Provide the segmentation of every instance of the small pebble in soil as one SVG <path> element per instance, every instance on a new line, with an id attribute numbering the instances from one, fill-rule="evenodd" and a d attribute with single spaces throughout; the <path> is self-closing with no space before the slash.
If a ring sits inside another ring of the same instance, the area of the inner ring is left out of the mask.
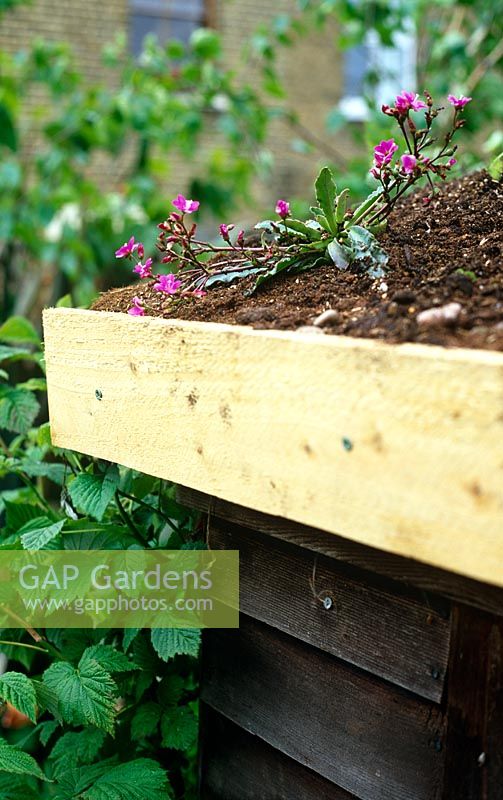
<path id="1" fill-rule="evenodd" d="M 296 331 L 302 333 L 314 334 L 323 335 L 324 331 L 319 327 L 317 327 L 313 325 L 305 325 L 297 328 Z"/>
<path id="2" fill-rule="evenodd" d="M 419 313 L 416 318 L 417 323 L 419 327 L 429 327 L 453 325 L 457 322 L 462 309 L 461 303 L 453 302 L 440 307 L 427 309 Z"/>
<path id="3" fill-rule="evenodd" d="M 318 315 L 313 321 L 313 326 L 320 327 L 337 324 L 340 320 L 340 314 L 336 311 L 332 309 L 327 309 L 327 310 Z"/>

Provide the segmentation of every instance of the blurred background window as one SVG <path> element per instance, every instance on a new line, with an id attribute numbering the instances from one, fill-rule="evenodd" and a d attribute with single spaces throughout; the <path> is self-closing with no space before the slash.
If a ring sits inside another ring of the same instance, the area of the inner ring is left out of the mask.
<path id="1" fill-rule="evenodd" d="M 348 50 L 344 53 L 343 95 L 339 107 L 348 120 L 357 121 L 365 120 L 368 116 L 368 104 L 364 97 L 370 96 L 372 105 L 379 106 L 392 100 L 394 96 L 403 90 L 416 90 L 416 39 L 412 22 L 405 29 L 394 33 L 392 46 L 384 46 L 380 41 L 377 32 L 373 30 L 367 32 L 364 43 Z"/>
<path id="2" fill-rule="evenodd" d="M 206 5 L 205 0 L 130 0 L 130 39 L 132 54 L 137 55 L 141 54 L 143 39 L 150 34 L 154 34 L 161 45 L 170 39 L 177 39 L 186 43 L 189 39 L 192 32 L 206 23 Z"/>

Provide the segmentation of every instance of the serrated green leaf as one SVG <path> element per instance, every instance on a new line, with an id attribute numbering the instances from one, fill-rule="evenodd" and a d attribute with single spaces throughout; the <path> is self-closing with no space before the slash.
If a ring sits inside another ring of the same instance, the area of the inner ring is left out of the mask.
<path id="1" fill-rule="evenodd" d="M 346 270 L 353 259 L 353 255 L 351 249 L 341 244 L 334 239 L 327 247 L 327 251 L 329 255 L 336 267 L 342 270 Z"/>
<path id="2" fill-rule="evenodd" d="M 55 522 L 47 517 L 42 516 L 31 520 L 18 531 L 24 550 L 41 550 L 50 542 L 54 540 L 60 533 L 65 524 L 65 520 L 60 520 Z"/>
<path id="3" fill-rule="evenodd" d="M 123 647 L 124 651 L 127 651 L 134 640 L 140 631 L 140 628 L 130 628 L 124 630 L 123 635 Z"/>
<path id="4" fill-rule="evenodd" d="M 155 734 L 160 721 L 162 712 L 160 706 L 152 701 L 139 706 L 131 722 L 131 736 L 134 741 L 139 741 Z"/>
<path id="5" fill-rule="evenodd" d="M 0 738 L 0 771 L 20 775 L 29 775 L 45 781 L 47 779 L 35 760 L 32 756 L 7 743 L 4 739 Z"/>
<path id="6" fill-rule="evenodd" d="M 54 716 L 58 723 L 63 721 L 59 709 L 59 703 L 57 694 L 51 689 L 39 680 L 33 680 L 32 681 L 35 691 L 37 700 L 37 704 L 39 711 L 39 715 L 44 712 L 47 711 Z"/>
<path id="7" fill-rule="evenodd" d="M 27 716 L 32 722 L 36 723 L 36 697 L 35 690 L 31 681 L 27 676 L 22 673 L 10 671 L 0 676 L 0 697 L 2 701 L 10 703 L 16 709 Z"/>
<path id="8" fill-rule="evenodd" d="M 38 723 L 37 730 L 39 734 L 39 739 L 41 743 L 44 747 L 48 744 L 52 736 L 56 731 L 59 727 L 59 723 L 55 720 L 47 720 L 49 721 L 40 722 Z"/>
<path id="9" fill-rule="evenodd" d="M 319 174 L 315 183 L 315 188 L 317 201 L 324 215 L 332 233 L 336 234 L 338 229 L 335 217 L 335 202 L 337 189 L 332 172 L 328 167 L 324 167 Z"/>
<path id="10" fill-rule="evenodd" d="M 199 653 L 201 635 L 199 629 L 186 629 L 159 628 L 151 630 L 151 641 L 157 653 L 163 661 L 167 661 L 178 655 L 186 655 L 197 657 Z"/>
<path id="11" fill-rule="evenodd" d="M 97 661 L 103 669 L 110 673 L 119 672 L 132 671 L 139 668 L 131 662 L 125 654 L 117 650 L 112 645 L 98 644 L 85 649 L 81 660 L 93 659 Z"/>
<path id="12" fill-rule="evenodd" d="M 48 758 L 54 763 L 55 776 L 57 776 L 61 769 L 65 770 L 69 768 L 73 768 L 79 765 L 84 765 L 93 763 L 97 757 L 106 737 L 106 733 L 101 730 L 93 728 L 89 728 L 79 732 L 67 732 L 60 737 L 54 746 Z"/>
<path id="13" fill-rule="evenodd" d="M 2 386 L 0 389 L 0 427 L 14 433 L 26 433 L 32 426 L 40 410 L 40 406 L 35 396 L 32 392 L 23 389 L 19 389 L 8 386 Z"/>
<path id="14" fill-rule="evenodd" d="M 27 523 L 32 520 L 43 516 L 43 510 L 39 506 L 27 503 L 5 501 L 6 523 L 6 529 L 10 532 L 14 531 L 16 532 Z"/>
<path id="15" fill-rule="evenodd" d="M 31 477 L 44 477 L 60 485 L 63 483 L 66 475 L 66 469 L 65 465 L 56 463 L 48 463 L 44 461 L 36 461 L 29 458 L 25 458 L 17 461 L 15 465 L 15 469 L 22 472 Z"/>
<path id="16" fill-rule="evenodd" d="M 5 321 L 0 327 L 0 341 L 12 344 L 31 344 L 40 345 L 40 337 L 30 321 L 24 317 L 14 316 Z"/>
<path id="17" fill-rule="evenodd" d="M 193 745 L 196 740 L 198 729 L 198 722 L 192 710 L 187 706 L 179 706 L 168 709 L 163 715 L 161 722 L 162 746 L 171 749 L 186 751 Z"/>
<path id="18" fill-rule="evenodd" d="M 78 510 L 101 521 L 110 502 L 118 486 L 120 478 L 117 466 L 112 464 L 107 469 L 105 473 L 98 474 L 80 473 L 70 485 L 69 492 L 73 502 Z"/>
<path id="19" fill-rule="evenodd" d="M 25 781 L 30 780 L 30 778 L 12 774 L 0 773 L 0 800 L 40 800 L 40 793 L 38 789 L 34 789 Z"/>
<path id="20" fill-rule="evenodd" d="M 157 694 L 159 702 L 163 709 L 165 709 L 170 706 L 177 706 L 183 695 L 185 684 L 183 678 L 179 675 L 166 675 L 158 685 L 157 690 Z"/>
<path id="21" fill-rule="evenodd" d="M 45 685 L 54 691 L 58 697 L 60 711 L 64 720 L 70 724 L 79 725 L 91 724 L 112 734 L 114 726 L 117 687 L 110 675 L 94 659 L 86 659 L 82 657 L 77 669 L 67 662 L 55 662 L 45 672 L 43 678 Z"/>
<path id="22" fill-rule="evenodd" d="M 151 759 L 142 758 L 118 765 L 108 770 L 100 777 L 82 795 L 83 800 L 167 800 L 172 797 L 172 792 L 165 772 L 157 762 Z"/>

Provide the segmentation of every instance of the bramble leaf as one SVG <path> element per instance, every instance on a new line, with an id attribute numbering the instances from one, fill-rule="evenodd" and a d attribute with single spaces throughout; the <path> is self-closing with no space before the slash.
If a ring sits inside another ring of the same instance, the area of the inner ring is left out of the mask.
<path id="1" fill-rule="evenodd" d="M 47 779 L 35 760 L 32 756 L 7 743 L 4 738 L 0 738 L 0 771 L 21 775 L 29 775 L 45 781 Z"/>
<path id="2" fill-rule="evenodd" d="M 0 327 L 0 341 L 12 344 L 31 344 L 40 345 L 40 338 L 37 332 L 29 320 L 23 317 L 18 316 L 14 316 L 5 321 Z"/>
<path id="3" fill-rule="evenodd" d="M 197 658 L 199 651 L 201 635 L 199 629 L 186 629 L 159 628 L 151 630 L 151 640 L 154 647 L 162 660 L 167 661 L 178 655 L 189 655 Z"/>
<path id="4" fill-rule="evenodd" d="M 34 394 L 30 391 L 23 389 L 14 388 L 9 386 L 0 386 L 0 427 L 15 433 L 26 433 L 32 426 L 40 410 L 40 406 Z"/>
<path id="5" fill-rule="evenodd" d="M 43 678 L 45 684 L 57 694 L 61 715 L 66 722 L 77 725 L 91 724 L 113 734 L 117 687 L 110 675 L 93 659 L 85 658 L 85 653 L 76 669 L 67 662 L 55 662 L 45 672 Z"/>
<path id="6" fill-rule="evenodd" d="M 107 770 L 102 776 L 97 779 L 89 789 L 82 794 L 83 800 L 167 800 L 173 796 L 166 774 L 159 764 L 151 759 L 141 758 L 130 762 L 120 764 Z"/>
<path id="7" fill-rule="evenodd" d="M 93 474 L 89 473 L 79 473 L 69 488 L 69 493 L 76 507 L 84 514 L 89 515 L 101 521 L 119 483 L 119 472 L 116 465 L 111 464 L 104 473 Z"/>
<path id="8" fill-rule="evenodd" d="M 55 522 L 47 517 L 42 516 L 31 520 L 24 525 L 18 532 L 24 549 L 27 550 L 41 550 L 50 542 L 54 540 L 60 533 L 65 524 L 65 520 L 60 520 Z"/>
<path id="9" fill-rule="evenodd" d="M 169 709 L 164 713 L 161 722 L 162 742 L 162 746 L 171 749 L 182 750 L 188 750 L 194 743 L 197 737 L 198 725 L 197 719 L 191 709 L 187 706 L 178 706 Z"/>
<path id="10" fill-rule="evenodd" d="M 131 736 L 133 740 L 138 741 L 142 739 L 147 738 L 155 733 L 161 718 L 161 707 L 157 704 L 153 702 L 148 702 L 139 707 L 132 720 L 131 727 Z"/>
<path id="11" fill-rule="evenodd" d="M 22 673 L 10 671 L 0 676 L 0 698 L 4 701 L 9 703 L 16 709 L 27 716 L 35 724 L 37 715 L 36 710 L 36 697 L 35 690 L 31 681 L 27 676 Z"/>
<path id="12" fill-rule="evenodd" d="M 99 665 L 109 673 L 130 671 L 138 669 L 136 665 L 130 661 L 128 657 L 120 651 L 115 649 L 112 645 L 98 644 L 86 649 L 82 657 L 84 659 L 93 659 L 97 661 Z"/>
<path id="13" fill-rule="evenodd" d="M 104 731 L 99 730 L 95 728 L 89 728 L 79 732 L 68 732 L 61 736 L 54 746 L 49 756 L 50 760 L 54 762 L 54 770 L 56 775 L 63 770 L 84 764 L 91 764 L 96 758 L 105 740 L 106 735 Z"/>

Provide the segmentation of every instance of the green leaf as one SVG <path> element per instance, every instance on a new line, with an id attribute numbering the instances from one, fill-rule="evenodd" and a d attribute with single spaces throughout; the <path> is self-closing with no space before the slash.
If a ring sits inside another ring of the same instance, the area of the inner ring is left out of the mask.
<path id="1" fill-rule="evenodd" d="M 94 728 L 89 728 L 79 732 L 68 732 L 61 736 L 54 746 L 49 756 L 50 760 L 54 762 L 54 767 L 56 775 L 63 770 L 85 764 L 92 764 L 96 759 L 100 750 L 104 743 L 106 736 L 105 732 Z"/>
<path id="2" fill-rule="evenodd" d="M 109 673 L 130 671 L 138 669 L 136 665 L 132 663 L 126 655 L 113 647 L 112 645 L 98 644 L 86 649 L 82 657 L 88 659 L 93 659 L 97 661 L 99 665 Z"/>
<path id="3" fill-rule="evenodd" d="M 0 101 L 0 146 L 4 146 L 15 152 L 17 151 L 18 145 L 17 133 L 14 121 L 10 112 L 6 105 Z"/>
<path id="4" fill-rule="evenodd" d="M 17 531 L 30 521 L 43 516 L 43 511 L 39 506 L 31 504 L 19 502 L 12 502 L 5 500 L 6 528 L 9 532 Z"/>
<path id="5" fill-rule="evenodd" d="M 59 709 L 59 703 L 57 694 L 42 682 L 34 679 L 32 681 L 35 690 L 39 711 L 39 715 L 47 710 L 56 719 L 58 723 L 63 721 Z"/>
<path id="6" fill-rule="evenodd" d="M 55 522 L 47 517 L 42 516 L 31 520 L 18 531 L 24 550 L 41 550 L 50 542 L 54 540 L 60 533 L 65 524 L 65 520 L 60 520 Z"/>
<path id="7" fill-rule="evenodd" d="M 281 229 L 279 221 L 275 220 L 264 220 L 255 224 L 254 228 L 258 230 L 264 230 L 269 233 L 274 234 L 279 233 Z"/>
<path id="8" fill-rule="evenodd" d="M 0 738 L 0 771 L 21 775 L 28 775 L 33 776 L 41 780 L 48 780 L 32 756 L 10 745 L 2 738 Z"/>
<path id="9" fill-rule="evenodd" d="M 160 658 L 166 662 L 177 655 L 189 655 L 195 657 L 199 655 L 200 639 L 200 630 L 196 629 L 186 629 L 159 628 L 151 630 L 151 641 Z"/>
<path id="10" fill-rule="evenodd" d="M 0 341 L 12 344 L 31 344 L 40 345 L 40 337 L 30 321 L 23 317 L 15 316 L 10 318 L 0 326 Z"/>
<path id="11" fill-rule="evenodd" d="M 301 234 L 311 241 L 321 239 L 321 233 L 319 229 L 299 220 L 286 218 L 284 222 L 287 228 Z"/>
<path id="12" fill-rule="evenodd" d="M 488 171 L 490 175 L 494 180 L 499 181 L 503 178 L 503 153 L 501 153 L 493 159 L 488 167 Z"/>
<path id="13" fill-rule="evenodd" d="M 179 706 L 168 709 L 163 715 L 161 723 L 162 742 L 162 746 L 171 749 L 186 751 L 195 743 L 198 731 L 198 723 L 194 714 L 188 706 Z"/>
<path id="14" fill-rule="evenodd" d="M 279 260 L 275 263 L 273 267 L 264 274 L 260 275 L 257 280 L 251 292 L 251 294 L 262 284 L 266 281 L 274 277 L 283 271 L 287 269 L 296 263 L 295 257 L 288 257 Z"/>
<path id="15" fill-rule="evenodd" d="M 123 637 L 123 648 L 126 652 L 140 631 L 140 629 L 136 628 L 130 628 L 124 630 Z"/>
<path id="16" fill-rule="evenodd" d="M 343 222 L 347 207 L 347 201 L 349 194 L 349 189 L 345 188 L 337 197 L 336 206 L 336 221 L 339 225 Z"/>
<path id="17" fill-rule="evenodd" d="M 353 255 L 351 249 L 341 244 L 334 239 L 327 247 L 327 251 L 329 255 L 336 267 L 342 270 L 346 270 L 353 259 Z"/>
<path id="18" fill-rule="evenodd" d="M 25 389 L 31 391 L 39 391 L 43 392 L 47 391 L 47 382 L 45 378 L 30 378 L 30 379 L 22 383 L 17 384 L 17 388 L 21 389 Z"/>
<path id="19" fill-rule="evenodd" d="M 131 736 L 134 741 L 139 741 L 155 734 L 161 718 L 161 707 L 157 704 L 153 702 L 148 702 L 139 707 L 132 720 L 131 727 Z"/>
<path id="20" fill-rule="evenodd" d="M 0 362 L 9 361 L 17 361 L 25 359 L 28 360 L 37 360 L 38 356 L 26 348 L 4 345 L 0 345 Z"/>
<path id="21" fill-rule="evenodd" d="M 34 789 L 27 784 L 26 780 L 32 780 L 32 779 L 17 775 L 17 776 L 0 773 L 0 800 L 40 800 L 40 793 L 38 789 Z"/>
<path id="22" fill-rule="evenodd" d="M 37 729 L 39 733 L 39 739 L 41 743 L 44 747 L 48 744 L 53 734 L 58 730 L 59 726 L 58 722 L 55 720 L 48 720 L 38 724 Z"/>
<path id="23" fill-rule="evenodd" d="M 0 389 L 0 427 L 15 433 L 26 433 L 32 426 L 40 410 L 40 406 L 35 396 L 32 392 L 3 385 Z"/>
<path id="24" fill-rule="evenodd" d="M 98 474 L 82 473 L 77 476 L 70 486 L 69 491 L 71 498 L 78 510 L 101 521 L 110 502 L 119 484 L 119 472 L 116 465 L 111 464 L 104 473 Z"/>
<path id="25" fill-rule="evenodd" d="M 82 795 L 82 800 L 167 800 L 173 796 L 166 774 L 159 764 L 151 759 L 142 758 L 118 765 L 108 770 L 100 777 Z"/>
<path id="26" fill-rule="evenodd" d="M 58 697 L 60 711 L 64 720 L 70 724 L 79 725 L 91 724 L 109 733 L 113 733 L 114 725 L 117 687 L 110 675 L 94 659 L 86 659 L 84 655 L 81 659 L 77 669 L 67 662 L 55 662 L 45 672 L 43 678 L 45 685 L 54 691 Z"/>
<path id="27" fill-rule="evenodd" d="M 263 271 L 264 267 L 250 266 L 250 268 L 234 271 L 226 271 L 212 275 L 206 282 L 205 287 L 208 288 L 216 284 L 229 284 L 236 280 L 245 278 Z"/>
<path id="28" fill-rule="evenodd" d="M 364 215 L 374 204 L 379 198 L 383 196 L 383 189 L 377 189 L 372 192 L 360 205 L 358 205 L 354 211 L 350 222 L 353 225 L 357 223 Z"/>
<path id="29" fill-rule="evenodd" d="M 324 167 L 318 176 L 315 183 L 315 188 L 317 201 L 327 221 L 332 233 L 336 234 L 338 229 L 335 217 L 335 202 L 337 189 L 332 172 L 328 167 Z"/>
<path id="30" fill-rule="evenodd" d="M 36 697 L 35 690 L 31 681 L 26 675 L 16 672 L 7 672 L 0 676 L 0 698 L 4 701 L 9 703 L 20 712 L 28 717 L 32 722 L 36 723 Z"/>

